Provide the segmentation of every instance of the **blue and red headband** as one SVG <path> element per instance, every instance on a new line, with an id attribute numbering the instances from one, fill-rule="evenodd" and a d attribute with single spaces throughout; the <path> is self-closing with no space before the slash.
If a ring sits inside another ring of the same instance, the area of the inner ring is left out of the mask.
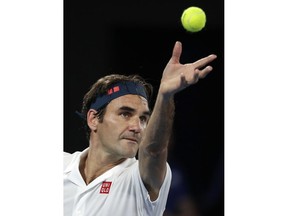
<path id="1" fill-rule="evenodd" d="M 124 82 L 119 82 L 111 85 L 106 94 L 102 95 L 103 96 L 96 97 L 95 101 L 90 105 L 90 109 L 94 109 L 97 111 L 105 106 L 111 101 L 121 96 L 129 94 L 138 95 L 143 97 L 147 100 L 149 99 L 148 98 L 146 94 L 144 86 L 139 83 L 134 82 L 130 81 L 122 81 Z M 81 118 L 86 119 L 84 115 L 76 110 L 76 114 L 81 117 Z"/>
<path id="2" fill-rule="evenodd" d="M 91 104 L 90 109 L 95 109 L 96 111 L 100 109 L 106 105 L 111 101 L 114 99 L 124 95 L 130 94 L 137 95 L 144 97 L 146 99 L 148 99 L 146 94 L 144 86 L 138 83 L 130 81 L 126 81 L 122 82 L 119 82 L 114 84 L 110 86 L 107 93 L 101 96 L 97 97 L 95 101 Z"/>

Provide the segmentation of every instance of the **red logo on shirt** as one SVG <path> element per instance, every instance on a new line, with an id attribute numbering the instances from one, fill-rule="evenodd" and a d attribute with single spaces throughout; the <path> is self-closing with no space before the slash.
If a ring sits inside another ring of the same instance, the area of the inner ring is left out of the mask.
<path id="1" fill-rule="evenodd" d="M 108 182 L 104 181 L 102 184 L 100 191 L 100 194 L 109 194 L 110 189 L 112 182 Z"/>

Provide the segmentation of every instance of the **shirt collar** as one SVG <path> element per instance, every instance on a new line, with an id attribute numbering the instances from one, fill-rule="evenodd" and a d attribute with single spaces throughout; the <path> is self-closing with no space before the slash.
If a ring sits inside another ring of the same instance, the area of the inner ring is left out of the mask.
<path id="1" fill-rule="evenodd" d="M 137 161 L 135 157 L 133 158 L 127 158 L 126 160 L 110 169 L 95 179 L 88 185 L 85 183 L 79 170 L 79 166 L 80 160 L 81 158 L 86 156 L 88 153 L 89 148 L 87 148 L 83 151 L 74 153 L 72 157 L 73 157 L 70 163 L 67 167 L 64 172 L 64 174 L 66 174 L 68 179 L 78 185 L 87 186 L 91 186 L 91 187 L 99 183 L 104 181 L 110 177 L 115 173 L 119 173 L 127 167 Z"/>

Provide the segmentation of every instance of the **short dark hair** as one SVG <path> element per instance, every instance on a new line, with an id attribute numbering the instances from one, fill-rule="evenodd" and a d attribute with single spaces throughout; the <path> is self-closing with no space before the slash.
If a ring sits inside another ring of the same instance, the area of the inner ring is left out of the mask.
<path id="1" fill-rule="evenodd" d="M 148 106 L 150 103 L 150 101 L 152 97 L 153 91 L 153 87 L 150 83 L 146 82 L 144 78 L 139 75 L 136 74 L 132 75 L 111 74 L 109 75 L 105 76 L 96 81 L 91 87 L 90 89 L 84 96 L 82 104 L 81 115 L 83 116 L 84 122 L 84 128 L 86 132 L 86 136 L 89 141 L 91 131 L 87 124 L 86 120 L 87 116 L 87 112 L 88 112 L 92 103 L 95 102 L 96 98 L 105 94 L 107 94 L 108 89 L 109 91 L 110 86 L 118 82 L 129 81 L 131 81 L 140 84 L 144 87 L 147 96 Z M 102 120 L 103 122 L 104 113 L 105 115 L 107 105 L 106 105 L 98 110 L 97 111 L 97 117 L 101 123 Z"/>

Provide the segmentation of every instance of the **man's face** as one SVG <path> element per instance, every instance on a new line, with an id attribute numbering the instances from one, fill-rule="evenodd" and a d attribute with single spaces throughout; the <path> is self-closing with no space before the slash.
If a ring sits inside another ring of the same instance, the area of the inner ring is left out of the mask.
<path id="1" fill-rule="evenodd" d="M 106 110 L 104 117 L 103 122 L 98 124 L 97 130 L 97 134 L 102 147 L 104 151 L 114 157 L 124 158 L 128 158 L 135 157 L 137 152 L 150 115 L 150 109 L 149 111 L 147 100 L 141 96 L 128 94 L 120 97 L 113 100 L 107 105 Z"/>

